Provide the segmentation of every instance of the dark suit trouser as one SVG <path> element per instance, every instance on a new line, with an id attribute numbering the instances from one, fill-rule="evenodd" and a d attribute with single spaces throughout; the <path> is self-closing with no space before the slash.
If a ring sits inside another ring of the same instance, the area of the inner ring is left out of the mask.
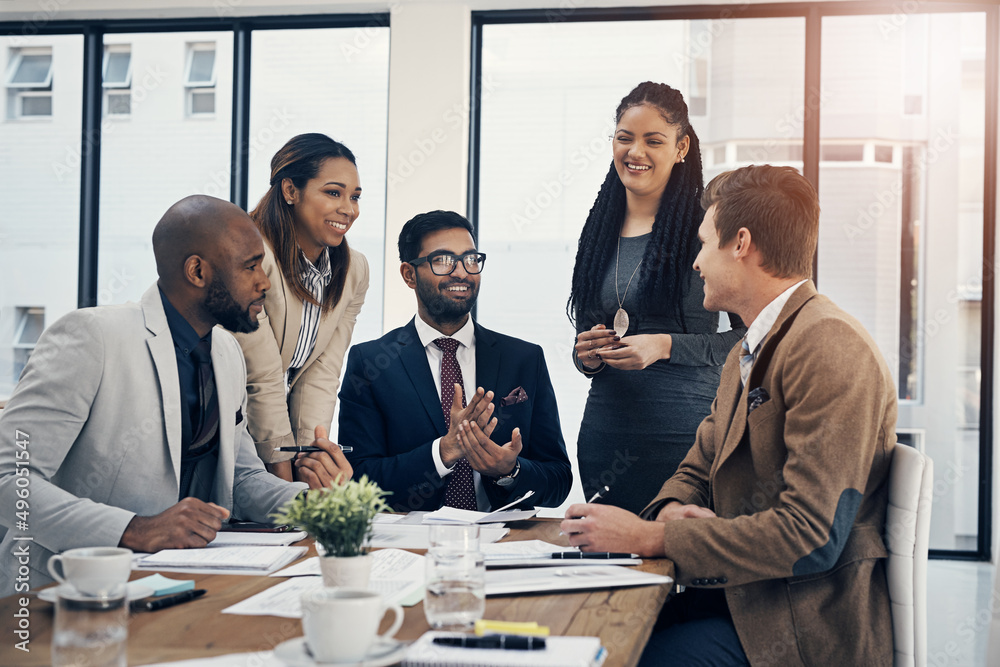
<path id="1" fill-rule="evenodd" d="M 682 665 L 686 667 L 744 667 L 749 665 L 734 627 L 723 592 L 719 590 L 689 589 L 670 600 L 661 612 L 649 641 L 639 662 L 639 667 L 655 667 L 661 665 Z"/>

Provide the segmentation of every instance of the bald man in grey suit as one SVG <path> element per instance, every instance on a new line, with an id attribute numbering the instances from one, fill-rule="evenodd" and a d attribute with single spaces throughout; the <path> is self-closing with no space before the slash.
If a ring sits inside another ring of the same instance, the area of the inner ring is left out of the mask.
<path id="1" fill-rule="evenodd" d="M 141 551 L 205 546 L 229 517 L 260 521 L 308 486 L 278 479 L 265 471 L 246 428 L 246 371 L 241 351 L 233 336 L 215 325 L 242 332 L 255 328 L 269 282 L 260 265 L 263 254 L 262 238 L 246 214 L 231 203 L 196 195 L 171 206 L 154 230 L 153 245 L 159 278 L 138 303 L 77 310 L 58 320 L 42 335 L 6 408 L 0 414 L 0 524 L 7 529 L 0 547 L 0 595 L 26 591 L 50 581 L 45 564 L 51 555 L 75 547 L 118 545 Z M 324 450 L 300 459 L 300 476 L 311 487 L 323 486 L 339 475 L 349 479 L 352 470 L 340 450 L 323 436 L 313 443 Z M 26 509 L 17 515 L 18 499 Z"/>

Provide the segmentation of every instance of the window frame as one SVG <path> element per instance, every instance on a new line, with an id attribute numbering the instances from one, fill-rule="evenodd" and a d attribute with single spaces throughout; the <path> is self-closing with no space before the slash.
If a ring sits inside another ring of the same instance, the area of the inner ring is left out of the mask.
<path id="1" fill-rule="evenodd" d="M 40 90 L 51 89 L 54 66 L 54 56 L 52 48 L 40 47 L 25 47 L 11 50 L 13 51 L 5 78 L 5 86 L 9 89 L 33 89 Z M 46 55 L 50 58 L 47 73 L 44 80 L 35 82 L 13 82 L 15 77 L 23 62 L 24 56 L 37 56 Z"/>
<path id="2" fill-rule="evenodd" d="M 216 42 L 191 42 L 187 44 L 184 80 L 185 94 L 186 116 L 190 118 L 214 118 L 216 114 L 216 106 L 215 101 L 217 73 L 217 56 L 218 50 Z M 196 54 L 210 51 L 213 52 L 211 73 L 210 78 L 203 80 L 192 80 L 191 77 L 195 62 Z M 195 98 L 200 95 L 202 96 L 212 94 L 212 111 L 202 111 L 196 110 Z"/>
<path id="3" fill-rule="evenodd" d="M 133 71 L 133 61 L 131 44 L 106 44 L 105 47 L 102 68 L 102 82 L 104 115 L 109 118 L 127 118 L 131 116 L 132 110 L 131 106 L 132 98 L 131 91 Z M 128 53 L 128 63 L 124 79 L 120 81 L 108 82 L 107 74 L 112 56 L 121 53 Z M 127 112 L 115 111 L 111 102 L 113 96 L 128 96 L 129 103 Z"/>
<path id="4" fill-rule="evenodd" d="M 53 49 L 49 47 L 24 47 L 11 49 L 11 54 L 4 80 L 7 93 L 7 119 L 14 121 L 34 122 L 51 120 L 54 114 L 54 101 L 52 85 L 55 59 Z M 49 59 L 46 75 L 42 80 L 27 82 L 13 82 L 22 64 L 25 56 L 39 56 L 46 55 Z M 27 114 L 23 113 L 25 100 L 33 97 L 50 99 L 50 110 L 48 114 Z"/>
<path id="5" fill-rule="evenodd" d="M 105 89 L 120 89 L 131 88 L 133 63 L 131 45 L 125 44 L 107 44 L 105 48 L 103 67 L 102 86 Z M 109 82 L 107 78 L 108 70 L 110 66 L 111 56 L 124 53 L 128 55 L 128 63 L 124 80 L 115 82 Z"/>

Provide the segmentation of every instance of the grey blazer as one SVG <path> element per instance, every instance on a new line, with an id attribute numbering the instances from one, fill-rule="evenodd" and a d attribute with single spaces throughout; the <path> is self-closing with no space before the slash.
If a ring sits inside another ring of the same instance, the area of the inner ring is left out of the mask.
<path id="1" fill-rule="evenodd" d="M 45 564 L 52 553 L 76 547 L 117 545 L 132 517 L 156 515 L 178 502 L 181 455 L 181 398 L 174 347 L 156 284 L 142 296 L 141 303 L 75 310 L 53 324 L 42 335 L 6 408 L 0 413 L 0 523 L 7 530 L 0 545 L 0 596 L 22 591 L 24 582 L 33 588 L 50 581 Z M 231 511 L 236 518 L 261 521 L 306 486 L 285 482 L 265 472 L 246 427 L 245 364 L 239 347 L 232 335 L 218 327 L 213 330 L 212 353 L 220 415 L 220 452 L 212 501 Z M 24 515 L 16 515 L 18 499 L 28 501 Z"/>

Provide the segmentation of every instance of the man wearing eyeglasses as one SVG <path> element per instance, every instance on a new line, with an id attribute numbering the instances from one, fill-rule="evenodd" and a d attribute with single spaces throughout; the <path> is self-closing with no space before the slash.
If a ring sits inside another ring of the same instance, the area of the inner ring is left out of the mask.
<path id="1" fill-rule="evenodd" d="M 405 326 L 350 349 L 340 396 L 339 442 L 354 447 L 349 457 L 356 477 L 366 475 L 393 493 L 388 502 L 399 511 L 436 510 L 444 505 L 482 511 L 500 508 L 530 491 L 535 492 L 523 505 L 559 506 L 570 491 L 572 474 L 562 435 L 555 398 L 541 347 L 483 328 L 469 316 L 476 301 L 486 257 L 476 249 L 471 222 L 456 212 L 435 211 L 418 215 L 405 224 L 399 236 L 400 275 L 417 297 L 417 316 Z"/>

